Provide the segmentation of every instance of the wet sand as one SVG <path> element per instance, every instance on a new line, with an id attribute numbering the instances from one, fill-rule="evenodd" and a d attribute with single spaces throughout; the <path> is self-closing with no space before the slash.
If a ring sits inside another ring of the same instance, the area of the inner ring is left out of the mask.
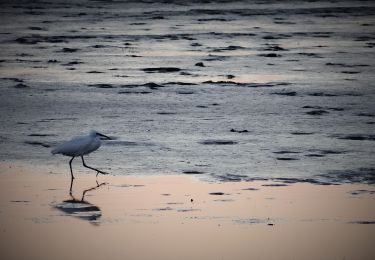
<path id="1" fill-rule="evenodd" d="M 191 175 L 159 176 L 127 176 L 101 175 L 96 178 L 94 173 L 87 171 L 78 172 L 72 188 L 72 196 L 69 195 L 70 179 L 67 169 L 59 169 L 59 174 L 49 172 L 48 168 L 27 164 L 0 163 L 1 194 L 0 199 L 0 259 L 197 259 L 374 259 L 375 251 L 373 244 L 375 237 L 375 191 L 373 186 L 361 184 L 319 185 L 304 183 L 287 184 L 268 181 L 204 182 Z M 80 201 L 85 190 L 84 202 Z"/>

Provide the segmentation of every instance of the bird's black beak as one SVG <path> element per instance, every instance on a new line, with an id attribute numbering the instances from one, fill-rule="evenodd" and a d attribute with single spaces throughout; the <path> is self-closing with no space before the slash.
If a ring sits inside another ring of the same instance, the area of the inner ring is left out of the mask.
<path id="1" fill-rule="evenodd" d="M 101 137 L 106 140 L 111 140 L 113 139 L 103 134 L 97 132 L 96 134 Z"/>

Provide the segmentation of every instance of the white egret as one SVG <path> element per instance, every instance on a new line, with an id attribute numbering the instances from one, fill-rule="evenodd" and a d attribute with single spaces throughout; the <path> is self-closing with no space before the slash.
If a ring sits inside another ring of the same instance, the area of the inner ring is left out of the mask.
<path id="1" fill-rule="evenodd" d="M 69 162 L 71 174 L 72 179 L 74 179 L 72 168 L 72 162 L 74 158 L 80 156 L 84 167 L 97 171 L 96 177 L 99 173 L 104 174 L 109 174 L 107 173 L 92 167 L 86 165 L 83 156 L 88 154 L 98 149 L 101 145 L 101 137 L 111 141 L 111 138 L 95 131 L 91 131 L 88 136 L 82 136 L 76 137 L 59 145 L 50 152 L 53 154 L 60 154 L 72 157 Z"/>

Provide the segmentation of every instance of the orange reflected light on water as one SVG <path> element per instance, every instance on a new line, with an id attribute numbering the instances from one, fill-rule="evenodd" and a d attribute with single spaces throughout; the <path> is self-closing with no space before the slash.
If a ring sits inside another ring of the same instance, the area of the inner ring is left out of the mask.
<path id="1" fill-rule="evenodd" d="M 73 259 L 84 258 L 93 260 L 106 258 L 117 259 L 272 259 L 373 259 L 375 252 L 372 243 L 375 237 L 374 225 L 356 224 L 356 221 L 373 221 L 375 216 L 374 196 L 370 194 L 355 196 L 350 193 L 355 190 L 371 190 L 373 186 L 363 185 L 320 186 L 305 183 L 279 187 L 265 186 L 273 182 L 238 182 L 208 183 L 189 176 L 164 176 L 154 177 L 116 176 L 101 176 L 97 179 L 109 183 L 97 189 L 91 189 L 84 198 L 100 215 L 94 225 L 89 221 L 59 210 L 54 206 L 70 198 L 68 191 L 70 182 L 68 174 L 48 174 L 42 171 L 38 172 L 30 168 L 8 167 L 4 164 L 0 166 L 2 188 L 0 220 L 2 225 L 0 255 L 2 259 Z M 78 174 L 73 189 L 73 196 L 80 198 L 83 191 L 97 186 L 94 174 Z"/>

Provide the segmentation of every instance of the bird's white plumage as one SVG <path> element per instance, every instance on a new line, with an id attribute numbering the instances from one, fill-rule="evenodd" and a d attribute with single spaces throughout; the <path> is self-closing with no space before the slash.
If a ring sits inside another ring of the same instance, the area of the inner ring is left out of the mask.
<path id="1" fill-rule="evenodd" d="M 92 152 L 98 149 L 101 145 L 100 136 L 108 140 L 111 140 L 111 138 L 95 131 L 91 131 L 89 135 L 85 136 L 76 137 L 70 140 L 59 145 L 50 152 L 53 154 L 60 154 L 72 157 L 69 163 L 72 180 L 73 182 L 74 177 L 72 167 L 72 162 L 75 157 L 81 157 L 82 163 L 84 167 L 88 168 L 97 172 L 97 176 L 99 173 L 104 174 L 109 174 L 105 172 L 87 165 L 84 160 L 83 156 Z"/>
<path id="2" fill-rule="evenodd" d="M 100 138 L 96 133 L 97 132 L 92 131 L 89 135 L 85 136 L 76 137 L 70 140 L 59 145 L 54 149 L 52 150 L 52 154 L 61 154 L 74 157 L 75 156 L 82 156 L 90 153 L 96 150 L 100 147 L 101 143 Z"/>

